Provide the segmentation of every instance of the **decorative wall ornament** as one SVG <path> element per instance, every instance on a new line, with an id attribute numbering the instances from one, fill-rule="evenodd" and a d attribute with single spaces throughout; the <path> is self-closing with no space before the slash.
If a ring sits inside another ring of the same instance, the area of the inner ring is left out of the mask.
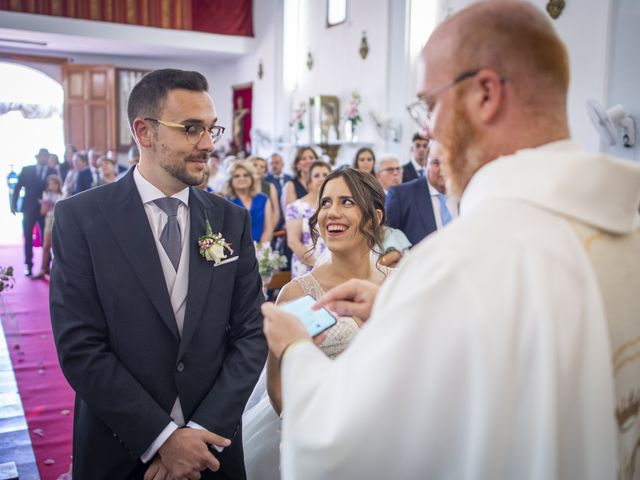
<path id="1" fill-rule="evenodd" d="M 546 9 L 549 14 L 554 20 L 558 18 L 561 14 L 565 6 L 565 0 L 549 0 L 546 6 Z"/>
<path id="2" fill-rule="evenodd" d="M 258 68 L 258 70 L 257 74 L 259 79 L 262 79 L 263 77 L 264 72 L 262 60 L 260 60 Z"/>
<path id="3" fill-rule="evenodd" d="M 366 31 L 363 31 L 361 40 L 360 44 L 359 53 L 362 59 L 365 60 L 369 52 L 369 48 L 368 43 L 366 36 Z"/>
<path id="4" fill-rule="evenodd" d="M 309 71 L 311 71 L 313 67 L 314 62 L 313 57 L 311 52 L 309 51 L 307 55 L 307 58 L 306 65 Z"/>

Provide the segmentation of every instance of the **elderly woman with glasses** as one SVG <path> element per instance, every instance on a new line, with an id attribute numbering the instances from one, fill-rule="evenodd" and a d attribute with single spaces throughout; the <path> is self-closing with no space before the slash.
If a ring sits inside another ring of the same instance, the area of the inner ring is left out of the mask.
<path id="1" fill-rule="evenodd" d="M 252 228 L 252 237 L 254 241 L 262 243 L 271 241 L 273 234 L 273 215 L 269 197 L 260 191 L 260 183 L 257 181 L 254 168 L 251 162 L 242 160 L 231 164 L 229 168 L 226 192 L 226 198 L 237 205 L 245 208 L 250 212 Z"/>

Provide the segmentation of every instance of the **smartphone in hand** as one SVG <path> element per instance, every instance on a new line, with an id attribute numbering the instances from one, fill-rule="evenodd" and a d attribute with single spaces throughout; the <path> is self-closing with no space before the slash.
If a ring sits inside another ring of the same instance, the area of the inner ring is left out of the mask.
<path id="1" fill-rule="evenodd" d="M 329 311 L 324 308 L 314 311 L 311 307 L 315 304 L 316 300 L 308 294 L 299 298 L 281 305 L 283 310 L 296 316 L 304 325 L 311 337 L 316 336 L 336 324 L 337 320 Z"/>

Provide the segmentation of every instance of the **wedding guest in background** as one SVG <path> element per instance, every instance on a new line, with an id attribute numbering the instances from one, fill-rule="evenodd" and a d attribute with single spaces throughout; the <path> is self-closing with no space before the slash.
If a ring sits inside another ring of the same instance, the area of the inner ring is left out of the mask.
<path id="1" fill-rule="evenodd" d="M 273 182 L 278 191 L 279 198 L 281 198 L 284 185 L 288 182 L 293 180 L 293 177 L 284 172 L 284 162 L 282 156 L 277 153 L 273 153 L 270 158 L 269 163 L 269 171 L 265 178 L 269 181 Z"/>
<path id="2" fill-rule="evenodd" d="M 383 154 L 378 160 L 378 167 L 376 176 L 386 195 L 387 195 L 388 191 L 392 186 L 399 185 L 402 181 L 402 168 L 400 166 L 398 157 L 392 154 Z"/>
<path id="3" fill-rule="evenodd" d="M 100 170 L 98 163 L 99 158 L 103 156 L 104 152 L 101 148 L 97 147 L 91 147 L 87 152 L 88 159 L 89 163 L 89 167 L 93 178 L 92 185 L 96 185 L 101 175 Z"/>
<path id="4" fill-rule="evenodd" d="M 57 176 L 61 179 L 60 165 L 58 156 L 55 154 L 51 154 L 50 152 L 49 157 L 47 163 L 50 169 L 55 171 Z"/>
<path id="5" fill-rule="evenodd" d="M 66 180 L 68 173 L 73 170 L 74 166 L 73 161 L 73 154 L 77 151 L 75 147 L 71 144 L 67 144 L 65 148 L 64 156 L 64 160 L 60 166 L 60 174 L 63 185 Z"/>
<path id="6" fill-rule="evenodd" d="M 217 194 L 222 194 L 223 190 L 224 190 L 227 178 L 224 172 L 220 167 L 220 158 L 214 151 L 208 161 L 209 172 L 209 176 L 208 187 L 210 192 Z"/>
<path id="7" fill-rule="evenodd" d="M 376 163 L 375 155 L 372 149 L 367 147 L 361 147 L 357 152 L 354 158 L 352 166 L 354 169 L 369 173 L 375 176 L 375 161 Z"/>
<path id="8" fill-rule="evenodd" d="M 92 171 L 89 165 L 88 155 L 84 152 L 75 152 L 74 157 L 75 173 L 73 177 L 73 182 L 70 194 L 74 195 L 87 190 L 91 188 L 94 181 Z"/>
<path id="9" fill-rule="evenodd" d="M 415 119 L 446 150 L 443 163 L 448 192 L 462 201 L 462 216 L 412 250 L 383 288 L 353 279 L 325 294 L 316 306 L 368 320 L 357 338 L 336 361 L 331 361 L 314 345 L 301 322 L 274 305 L 264 304 L 265 331 L 275 362 L 281 370 L 284 411 L 282 438 L 282 478 L 311 480 L 390 479 L 458 479 L 579 480 L 630 479 L 640 444 L 640 421 L 634 413 L 640 382 L 640 359 L 633 347 L 640 335 L 640 234 L 637 211 L 640 200 L 640 167 L 634 162 L 584 150 L 570 138 L 567 104 L 571 59 L 546 13 L 529 2 L 514 0 L 478 1 L 448 17 L 433 31 L 424 48 Z"/>
<path id="10" fill-rule="evenodd" d="M 117 180 L 117 176 L 116 165 L 116 161 L 111 158 L 107 156 L 102 156 L 98 161 L 98 166 L 100 170 L 100 176 L 95 186 L 99 186 L 111 183 Z"/>
<path id="11" fill-rule="evenodd" d="M 40 205 L 40 213 L 45 216 L 45 222 L 43 235 L 41 268 L 39 273 L 32 277 L 32 279 L 42 279 L 45 275 L 49 273 L 49 269 L 51 254 L 52 232 L 54 220 L 54 209 L 55 205 L 62 197 L 62 185 L 58 175 L 49 175 L 46 180 L 46 187 L 42 194 Z"/>
<path id="12" fill-rule="evenodd" d="M 258 156 L 251 156 L 247 159 L 253 164 L 256 174 L 256 178 L 259 182 L 262 193 L 263 193 L 269 197 L 272 210 L 272 218 L 274 229 L 275 231 L 275 226 L 280 223 L 280 216 L 279 199 L 276 187 L 273 183 L 267 181 L 265 177 L 268 169 L 267 161 L 263 158 Z"/>
<path id="13" fill-rule="evenodd" d="M 285 184 L 283 191 L 283 207 L 286 213 L 286 208 L 297 199 L 304 197 L 308 193 L 307 189 L 307 185 L 309 181 L 309 168 L 313 162 L 319 160 L 316 152 L 310 147 L 301 147 L 298 150 L 294 159 L 293 166 L 294 177 L 292 181 Z"/>
<path id="14" fill-rule="evenodd" d="M 270 158 L 269 167 L 269 171 L 265 177 L 266 180 L 274 184 L 277 191 L 278 202 L 277 202 L 279 213 L 279 220 L 276 224 L 274 231 L 278 231 L 283 230 L 285 225 L 284 212 L 281 199 L 283 190 L 286 183 L 294 179 L 283 171 L 284 165 L 283 159 L 281 155 L 277 153 L 273 153 Z"/>
<path id="15" fill-rule="evenodd" d="M 320 241 L 314 246 L 313 238 L 309 223 L 310 219 L 316 211 L 318 203 L 318 194 L 322 184 L 331 171 L 330 165 L 323 161 L 317 160 L 310 165 L 308 182 L 307 187 L 308 193 L 288 206 L 285 213 L 287 238 L 288 246 L 292 250 L 291 271 L 292 278 L 299 277 L 310 271 L 326 249 L 324 242 Z"/>
<path id="16" fill-rule="evenodd" d="M 427 157 L 429 146 L 429 139 L 421 134 L 419 133 L 415 133 L 412 138 L 411 154 L 412 156 L 409 162 L 404 165 L 403 166 L 402 182 L 404 183 L 419 178 L 423 178 L 425 174 Z"/>
<path id="17" fill-rule="evenodd" d="M 317 299 L 328 290 L 350 279 L 356 278 L 368 280 L 379 286 L 390 271 L 372 261 L 381 250 L 384 209 L 384 194 L 373 176 L 349 168 L 335 171 L 327 176 L 319 193 L 319 205 L 310 219 L 311 230 L 319 235 L 311 241 L 316 245 L 321 239 L 328 249 L 327 260 L 309 272 L 293 280 L 282 289 L 277 301 L 278 305 L 308 294 Z M 243 432 L 245 459 L 248 480 L 280 480 L 280 456 L 279 452 L 281 423 L 279 415 L 282 410 L 280 377 L 272 356 L 267 363 L 267 378 L 268 394 L 264 392 L 261 400 L 243 415 Z M 357 317 L 341 316 L 333 327 L 328 330 L 319 346 L 325 355 L 334 358 L 343 352 L 358 331 L 362 323 Z"/>
<path id="18" fill-rule="evenodd" d="M 458 216 L 457 200 L 447 195 L 445 182 L 441 169 L 441 164 L 443 156 L 443 148 L 433 140 L 429 149 L 426 176 L 390 188 L 387 197 L 387 225 L 403 231 L 412 244 L 416 245 L 424 238 L 434 232 L 443 228 L 452 220 Z"/>
<path id="19" fill-rule="evenodd" d="M 54 175 L 57 173 L 47 165 L 49 152 L 46 148 L 41 148 L 35 157 L 38 164 L 24 167 L 21 171 L 18 177 L 18 181 L 13 192 L 10 208 L 12 215 L 16 213 L 21 190 L 24 188 L 25 193 L 22 205 L 24 246 L 24 254 L 25 268 L 24 273 L 27 277 L 32 275 L 33 253 L 33 229 L 36 224 L 39 226 L 40 232 L 44 232 L 44 217 L 40 212 L 40 198 L 46 186 L 46 178 L 50 175 Z"/>
<path id="20" fill-rule="evenodd" d="M 139 149 L 137 145 L 132 145 L 129 149 L 127 154 L 128 158 L 129 166 L 133 166 L 138 164 L 140 160 L 140 153 Z"/>
<path id="21" fill-rule="evenodd" d="M 245 208 L 251 213 L 252 237 L 254 241 L 262 243 L 271 241 L 273 234 L 273 229 L 272 210 L 268 196 L 261 192 L 252 163 L 247 160 L 239 160 L 232 164 L 229 171 L 229 177 L 226 191 L 228 199 L 237 205 Z"/>

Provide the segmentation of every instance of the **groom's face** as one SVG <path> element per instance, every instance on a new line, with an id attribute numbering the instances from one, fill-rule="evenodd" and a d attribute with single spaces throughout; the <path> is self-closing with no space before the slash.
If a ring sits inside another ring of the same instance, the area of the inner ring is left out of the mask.
<path id="1" fill-rule="evenodd" d="M 213 142 L 209 134 L 205 132 L 195 144 L 187 138 L 184 128 L 157 124 L 151 146 L 155 162 L 168 174 L 186 185 L 196 186 L 202 183 L 204 178 L 206 165 L 213 148 Z M 206 92 L 177 89 L 169 91 L 163 103 L 158 119 L 167 122 L 183 125 L 201 125 L 207 128 L 214 126 L 217 119 L 214 105 L 212 99 Z"/>

